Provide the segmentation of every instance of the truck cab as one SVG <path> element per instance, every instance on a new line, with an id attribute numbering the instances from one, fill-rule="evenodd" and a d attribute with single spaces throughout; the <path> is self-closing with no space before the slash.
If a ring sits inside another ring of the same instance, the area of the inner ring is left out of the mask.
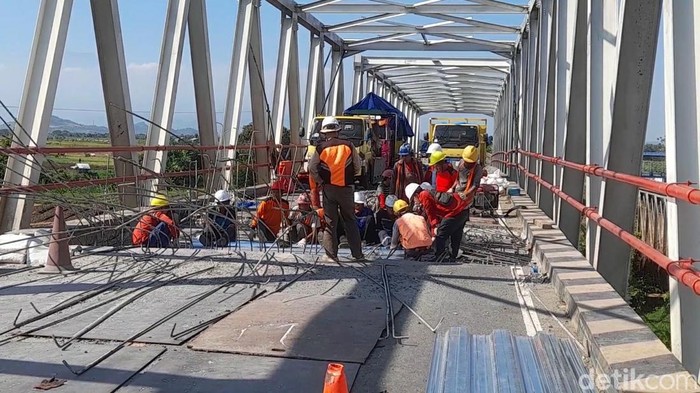
<path id="1" fill-rule="evenodd" d="M 486 119 L 431 119 L 429 135 L 430 141 L 439 143 L 449 162 L 456 164 L 461 158 L 464 148 L 469 145 L 477 147 L 479 151 L 479 161 L 483 164 L 485 160 L 486 147 L 487 143 L 486 136 Z"/>

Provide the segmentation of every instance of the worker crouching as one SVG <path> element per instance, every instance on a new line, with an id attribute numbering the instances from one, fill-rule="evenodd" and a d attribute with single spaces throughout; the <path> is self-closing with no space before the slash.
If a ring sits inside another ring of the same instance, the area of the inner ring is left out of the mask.
<path id="1" fill-rule="evenodd" d="M 302 192 L 297 199 L 297 204 L 290 213 L 289 218 L 291 225 L 290 233 L 289 237 L 291 241 L 297 243 L 294 245 L 301 246 L 317 243 L 325 227 L 323 219 L 323 209 L 312 209 L 311 204 L 311 200 L 308 194 Z"/>
<path id="2" fill-rule="evenodd" d="M 229 192 L 225 190 L 218 190 L 214 195 L 214 207 L 208 215 L 203 232 L 198 238 L 204 247 L 225 247 L 236 240 L 237 231 L 235 222 L 236 218 L 236 212 L 235 207 L 231 205 L 231 196 Z"/>
<path id="3" fill-rule="evenodd" d="M 286 224 L 287 211 L 289 211 L 289 203 L 281 197 L 281 187 L 279 183 L 274 183 L 270 189 L 270 196 L 259 205 L 255 216 L 251 222 L 250 226 L 257 234 L 259 240 L 265 242 L 270 242 L 275 241 L 284 222 Z"/>
<path id="4" fill-rule="evenodd" d="M 172 217 L 169 207 L 169 202 L 167 196 L 160 194 L 156 194 L 151 200 L 150 205 L 151 209 L 144 214 L 137 223 L 132 235 L 132 243 L 134 246 L 155 247 L 160 248 L 169 247 L 174 240 L 179 237 L 179 231 Z"/>
<path id="5" fill-rule="evenodd" d="M 404 250 L 405 256 L 407 258 L 417 259 L 426 254 L 430 253 L 433 242 L 428 223 L 423 216 L 413 213 L 409 209 L 409 204 L 402 200 L 398 200 L 394 203 L 393 210 L 398 217 L 394 224 L 394 228 L 392 232 L 391 247 L 392 252 L 397 249 L 400 244 Z"/>

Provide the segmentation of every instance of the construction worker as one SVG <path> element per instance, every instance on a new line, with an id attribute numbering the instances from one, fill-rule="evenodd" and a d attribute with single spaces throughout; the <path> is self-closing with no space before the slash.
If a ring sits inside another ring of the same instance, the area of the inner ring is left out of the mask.
<path id="1" fill-rule="evenodd" d="M 455 190 L 461 193 L 470 201 L 473 197 L 474 193 L 479 186 L 483 171 L 482 166 L 478 163 L 479 153 L 478 149 L 474 146 L 469 145 L 465 147 L 462 154 L 462 158 L 457 168 L 458 174 L 458 185 Z"/>
<path id="2" fill-rule="evenodd" d="M 319 230 L 323 230 L 323 209 L 313 210 L 311 206 L 311 199 L 307 193 L 301 193 L 297 199 L 297 205 L 293 208 L 288 217 L 292 227 L 290 231 L 289 237 L 292 242 L 296 242 L 296 246 L 303 246 L 306 244 L 311 244 L 317 242 L 319 238 Z"/>
<path id="3" fill-rule="evenodd" d="M 432 154 L 438 151 L 442 152 L 441 146 L 437 143 L 433 143 L 428 147 L 426 155 L 428 158 L 428 165 L 425 165 L 425 172 L 423 177 L 423 181 L 431 184 L 435 187 L 436 177 L 436 173 L 430 164 L 430 158 Z"/>
<path id="4" fill-rule="evenodd" d="M 393 170 L 387 169 L 382 172 L 382 180 L 377 189 L 376 193 L 378 200 L 378 205 L 379 209 L 383 209 L 385 207 L 386 199 L 387 195 L 391 194 L 391 184 L 393 176 Z"/>
<path id="5" fill-rule="evenodd" d="M 376 222 L 379 239 L 381 244 L 385 246 L 389 246 L 396 217 L 393 208 L 398 198 L 394 195 L 390 195 L 386 197 L 385 206 L 376 213 Z"/>
<path id="6" fill-rule="evenodd" d="M 427 152 L 427 151 L 429 147 L 429 136 L 427 133 L 423 135 L 423 141 L 419 150 L 419 152 L 423 155 L 427 155 L 431 154 Z"/>
<path id="7" fill-rule="evenodd" d="M 363 240 L 369 245 L 377 244 L 379 241 L 376 229 L 376 225 L 374 213 L 370 208 L 366 206 L 366 196 L 360 192 L 354 192 L 354 207 L 355 215 L 357 219 L 357 223 L 361 238 Z"/>
<path id="8" fill-rule="evenodd" d="M 250 225 L 251 229 L 257 232 L 259 240 L 265 242 L 275 241 L 283 224 L 286 224 L 286 213 L 289 209 L 289 203 L 285 200 L 281 198 L 281 186 L 278 182 L 274 182 L 270 189 L 270 196 L 258 205 L 256 214 L 253 218 Z"/>
<path id="9" fill-rule="evenodd" d="M 208 214 L 208 218 L 203 233 L 199 236 L 199 240 L 205 248 L 213 246 L 220 247 L 226 247 L 230 242 L 235 241 L 237 232 L 235 223 L 236 215 L 235 207 L 231 205 L 231 194 L 226 190 L 218 190 L 214 195 L 214 203 L 216 208 Z"/>
<path id="10" fill-rule="evenodd" d="M 435 191 L 439 193 L 453 192 L 456 184 L 457 184 L 459 174 L 454 168 L 446 159 L 446 154 L 441 151 L 435 151 L 430 158 L 430 164 L 435 174 Z"/>
<path id="11" fill-rule="evenodd" d="M 415 203 L 420 203 L 422 210 L 430 225 L 431 232 L 435 237 L 434 249 L 437 257 L 443 254 L 446 250 L 447 241 L 450 240 L 450 260 L 455 260 L 459 254 L 459 247 L 461 243 L 463 233 L 463 229 L 469 217 L 468 206 L 467 202 L 456 194 L 446 193 L 444 194 L 450 198 L 440 199 L 436 197 L 437 193 L 429 191 L 422 190 L 418 184 L 412 183 L 407 186 L 405 191 L 410 200 Z"/>
<path id="12" fill-rule="evenodd" d="M 426 220 L 423 216 L 410 212 L 409 204 L 402 200 L 398 200 L 394 205 L 393 210 L 398 217 L 395 222 L 391 242 L 391 250 L 395 250 L 400 243 L 407 258 L 418 258 L 430 252 L 433 242 L 429 226 Z"/>
<path id="13" fill-rule="evenodd" d="M 354 260 L 365 260 L 362 250 L 360 235 L 353 207 L 353 190 L 354 176 L 360 173 L 361 169 L 360 158 L 351 142 L 337 138 L 341 127 L 335 117 L 330 116 L 323 119 L 320 132 L 324 139 L 318 144 L 314 153 L 309 162 L 309 172 L 314 181 L 321 187 L 323 198 L 324 218 L 326 225 L 323 243 L 328 258 L 337 262 L 338 244 L 338 228 L 339 218 L 342 217 L 342 222 Z"/>
<path id="14" fill-rule="evenodd" d="M 392 194 L 397 195 L 398 198 L 408 201 L 404 192 L 406 185 L 411 183 L 420 182 L 423 178 L 422 164 L 412 156 L 412 151 L 410 146 L 408 143 L 404 143 L 399 150 L 399 156 L 401 157 L 396 163 L 393 168 L 393 183 Z"/>
<path id="15" fill-rule="evenodd" d="M 160 194 L 156 194 L 150 201 L 151 209 L 145 213 L 140 219 L 137 224 L 132 235 L 132 244 L 136 246 L 159 247 L 169 247 L 171 243 L 179 236 L 179 231 L 172 217 L 169 207 L 169 202 L 167 196 Z"/>

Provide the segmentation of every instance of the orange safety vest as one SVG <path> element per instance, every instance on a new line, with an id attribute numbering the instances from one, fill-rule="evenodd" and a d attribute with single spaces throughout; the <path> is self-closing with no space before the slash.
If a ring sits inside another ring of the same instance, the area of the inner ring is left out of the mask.
<path id="1" fill-rule="evenodd" d="M 320 162 L 318 172 L 324 184 L 328 184 L 343 187 L 353 185 L 354 181 L 355 170 L 353 160 L 354 147 L 351 142 L 335 138 L 319 143 L 316 149 Z"/>
<path id="2" fill-rule="evenodd" d="M 399 236 L 402 247 L 406 250 L 430 247 L 432 244 L 432 237 L 428 230 L 426 221 L 424 217 L 411 213 L 406 213 L 397 219 L 396 222 L 399 232 Z"/>

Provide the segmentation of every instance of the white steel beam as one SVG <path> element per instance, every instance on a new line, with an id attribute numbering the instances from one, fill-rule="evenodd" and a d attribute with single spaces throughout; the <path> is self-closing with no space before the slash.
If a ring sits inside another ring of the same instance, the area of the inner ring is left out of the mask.
<path id="1" fill-rule="evenodd" d="M 354 73 L 353 83 L 352 104 L 356 103 L 361 100 L 362 97 L 364 97 L 364 73 L 362 69 L 361 60 L 361 55 L 356 55 L 354 59 L 354 65 L 353 69 Z M 370 88 L 368 85 L 367 87 L 369 90 Z"/>
<path id="2" fill-rule="evenodd" d="M 590 51 L 588 59 L 588 76 L 587 117 L 589 121 L 587 125 L 587 164 L 604 165 L 609 141 L 612 118 L 611 102 L 614 98 L 618 56 L 616 47 L 618 38 L 618 9 L 615 1 L 595 0 L 589 0 L 589 18 L 588 47 Z M 586 256 L 591 264 L 596 266 L 598 227 L 593 221 L 587 219 L 586 250 Z M 595 205 L 600 198 L 602 183 L 600 178 L 593 176 L 586 176 L 586 200 L 589 205 Z"/>
<path id="3" fill-rule="evenodd" d="M 394 14 L 401 13 L 426 14 L 477 14 L 481 13 L 496 14 L 511 14 L 518 13 L 523 14 L 527 12 L 527 9 L 523 7 L 517 9 L 505 9 L 501 7 L 478 5 L 452 4 L 434 4 L 414 6 L 410 5 L 394 4 L 361 4 L 355 3 L 353 4 L 340 2 L 340 3 L 329 4 L 322 7 L 315 8 L 313 12 L 317 14 L 324 13 L 353 14 L 385 14 L 390 13 Z"/>
<path id="4" fill-rule="evenodd" d="M 569 40 L 571 32 L 567 32 L 567 43 L 573 45 L 573 55 L 571 71 L 569 98 L 567 105 L 569 115 L 562 119 L 564 146 L 563 156 L 565 160 L 580 163 L 585 163 L 586 157 L 586 151 L 581 147 L 586 145 L 587 115 L 587 65 L 588 49 L 587 45 L 588 23 L 588 0 L 567 0 L 566 8 L 567 30 L 575 28 L 574 41 Z M 581 228 L 581 213 L 573 207 L 567 203 L 561 203 L 559 213 L 559 227 L 572 245 L 578 248 Z M 561 189 L 578 201 L 583 201 L 585 176 L 582 172 L 565 167 L 562 172 Z M 570 21 L 571 12 L 574 7 L 576 8 L 576 17 L 574 27 Z"/>
<path id="5" fill-rule="evenodd" d="M 190 0 L 169 0 L 165 23 L 158 73 L 154 98 L 151 114 L 151 120 L 153 124 L 149 124 L 146 142 L 146 146 L 169 146 L 171 135 L 165 130 L 171 130 L 172 124 L 184 43 L 185 33 L 189 9 Z M 154 173 L 164 173 L 166 168 L 167 151 L 145 151 L 143 159 L 143 166 L 148 171 Z M 146 181 L 144 201 L 150 200 L 150 193 L 158 191 L 159 178 Z"/>
<path id="6" fill-rule="evenodd" d="M 323 78 L 320 72 L 323 62 L 323 38 L 311 35 L 310 54 L 308 65 L 308 70 L 306 83 L 305 115 L 304 124 L 307 130 L 306 137 L 311 136 L 314 117 L 321 114 L 317 109 L 318 105 L 317 100 L 320 80 Z"/>
<path id="7" fill-rule="evenodd" d="M 468 67 L 493 68 L 502 69 L 507 72 L 510 66 L 510 61 L 501 59 L 465 59 L 443 58 L 419 57 L 412 58 L 402 57 L 363 57 L 365 67 L 372 68 L 378 66 L 411 66 L 434 67 Z"/>
<path id="8" fill-rule="evenodd" d="M 643 146 L 645 142 L 648 114 L 661 14 L 661 2 L 639 2 L 631 0 L 621 2 L 624 14 L 618 48 L 619 60 L 609 150 L 606 167 L 610 170 L 622 173 L 637 174 L 641 168 Z M 598 235 L 597 256 L 597 269 L 621 296 L 625 296 L 628 284 L 631 247 L 607 231 L 600 231 Z M 627 231 L 633 233 L 638 191 L 636 187 L 621 183 L 609 181 L 603 186 L 599 207 L 600 214 Z"/>
<path id="9" fill-rule="evenodd" d="M 464 52 L 467 51 L 489 51 L 507 56 L 512 52 L 513 43 L 498 43 L 499 47 L 496 47 L 490 43 L 470 42 L 430 42 L 428 46 L 422 41 L 410 41 L 391 39 L 387 38 L 374 42 L 366 42 L 362 41 L 346 40 L 346 45 L 349 50 L 358 51 L 374 50 L 381 51 L 456 51 Z M 501 48 L 500 44 L 504 44 L 505 48 Z"/>
<path id="10" fill-rule="evenodd" d="M 275 134 L 275 144 L 281 144 L 282 142 L 285 110 L 288 96 L 287 92 L 289 79 L 290 66 L 295 66 L 291 61 L 291 56 L 294 22 L 292 18 L 282 14 L 281 30 L 277 61 L 277 70 L 274 94 L 272 119 L 273 120 L 272 128 Z M 292 134 L 297 131 L 291 130 Z"/>
<path id="11" fill-rule="evenodd" d="M 213 92 L 213 85 L 208 28 L 205 0 L 190 0 L 190 4 L 187 24 L 188 28 L 190 48 L 198 126 L 199 139 L 202 146 L 214 146 L 218 144 L 218 140 L 216 136 L 216 123 L 215 104 Z M 207 151 L 202 154 L 202 163 L 205 169 L 217 166 L 216 165 L 218 151 Z M 214 182 L 205 182 L 206 185 L 214 185 Z M 212 193 L 216 190 L 207 190 Z"/>
<path id="12" fill-rule="evenodd" d="M 294 22 L 292 28 L 292 35 L 290 57 L 291 66 L 288 73 L 288 90 L 290 128 L 291 144 L 300 144 L 300 140 L 299 131 L 303 125 L 301 101 L 301 94 L 299 76 L 300 76 L 299 61 L 298 38 L 298 24 Z M 297 152 L 297 149 L 294 150 L 296 154 L 303 154 L 303 152 Z M 302 158 L 298 156 L 293 158 L 297 160 Z"/>
<path id="13" fill-rule="evenodd" d="M 222 145 L 236 145 L 241 128 L 241 118 L 248 60 L 253 13 L 256 0 L 239 0 L 234 39 L 234 45 L 231 64 L 222 137 Z M 226 158 L 227 162 L 223 163 L 223 175 L 228 187 L 234 184 L 234 172 L 226 168 L 232 165 L 235 150 L 226 150 Z"/>
<path id="14" fill-rule="evenodd" d="M 344 44 L 342 39 L 337 34 L 326 31 L 326 26 L 317 19 L 311 14 L 307 12 L 309 4 L 301 6 L 292 0 L 265 0 L 269 3 L 287 15 L 296 15 L 299 24 L 306 28 L 314 35 L 321 36 L 324 40 L 328 42 L 335 48 L 342 48 Z"/>
<path id="15" fill-rule="evenodd" d="M 40 5 L 26 78 L 18 116 L 14 128 L 13 147 L 28 146 L 44 146 L 47 139 L 50 120 L 52 114 L 64 50 L 73 0 L 43 0 Z M 27 194 L 15 194 L 6 196 L 0 199 L 3 213 L 0 226 L 3 232 L 30 227 L 33 201 Z M 9 155 L 7 162 L 4 180 L 6 185 L 29 185 L 38 184 L 43 157 L 37 155 L 25 156 Z"/>
<path id="16" fill-rule="evenodd" d="M 127 111 L 131 111 L 131 104 L 119 15 L 117 0 L 91 0 L 90 4 L 92 13 L 104 100 L 111 145 L 116 146 L 136 146 L 133 118 Z M 139 155 L 135 152 L 113 152 L 115 175 L 119 177 L 134 177 L 140 172 L 137 163 Z M 136 190 L 136 184 L 126 186 L 118 186 L 121 204 L 131 207 L 137 207 L 139 203 Z"/>
<path id="17" fill-rule="evenodd" d="M 330 89 L 331 89 L 328 106 L 330 104 L 329 115 L 337 115 L 341 114 L 344 108 L 344 83 L 343 60 L 343 53 L 339 50 L 333 50 L 331 54 L 331 73 L 330 77 L 331 83 Z"/>
<path id="18" fill-rule="evenodd" d="M 541 36 L 544 35 L 540 21 L 539 11 L 533 12 L 530 17 L 530 34 L 529 63 L 528 68 L 530 75 L 527 84 L 529 92 L 528 107 L 529 116 L 528 121 L 527 142 L 528 150 L 532 152 L 536 152 L 537 148 L 539 101 L 540 74 L 542 70 L 541 64 Z M 532 178 L 527 179 L 526 191 L 533 201 L 537 203 L 536 183 Z M 537 161 L 531 158 L 527 158 L 527 167 L 529 172 L 535 174 L 537 166 Z"/>
<path id="19" fill-rule="evenodd" d="M 675 183 L 700 178 L 700 161 L 698 157 L 700 146 L 700 102 L 697 98 L 700 94 L 700 64 L 697 60 L 700 53 L 700 9 L 694 2 L 680 1 L 664 1 L 664 53 L 666 164 L 667 183 Z M 696 338 L 700 327 L 700 298 L 689 288 L 681 284 L 674 278 L 669 278 L 671 318 L 670 316 L 671 349 L 691 375 L 696 376 L 700 371 L 700 341 Z M 700 242 L 696 239 L 700 229 L 700 211 L 698 207 L 667 197 L 666 207 L 667 217 L 668 257 L 675 261 L 685 258 L 697 258 L 700 254 Z"/>
<path id="20" fill-rule="evenodd" d="M 450 25 L 428 26 L 407 26 L 380 24 L 375 24 L 371 25 L 365 24 L 342 28 L 342 33 L 377 34 L 424 34 L 428 35 L 437 34 L 515 34 L 519 31 L 519 27 L 509 26 L 489 26 L 475 25 L 471 26 L 467 25 Z"/>
<path id="21" fill-rule="evenodd" d="M 543 10 L 547 15 L 540 15 L 547 33 L 546 50 L 541 53 L 543 57 L 541 64 L 546 70 L 546 74 L 541 77 L 540 104 L 540 127 L 542 139 L 540 140 L 539 151 L 545 155 L 552 156 L 554 152 L 555 133 L 556 87 L 556 49 L 557 41 L 556 25 L 557 5 L 560 1 L 542 0 Z M 539 187 L 539 207 L 545 214 L 554 220 L 556 218 L 553 207 L 554 203 L 554 197 L 551 191 Z M 554 184 L 554 169 L 552 164 L 540 161 L 538 175 L 550 184 Z M 544 38 L 541 45 L 545 46 Z"/>
<path id="22" fill-rule="evenodd" d="M 262 48 L 262 37 L 260 15 L 260 7 L 258 3 L 253 10 L 250 35 L 250 49 L 248 53 L 248 78 L 250 85 L 251 106 L 253 125 L 253 144 L 260 146 L 265 145 L 270 145 L 274 137 L 270 129 L 268 113 L 271 108 L 267 107 L 267 97 L 266 99 L 264 76 L 265 72 Z M 255 170 L 257 184 L 270 182 L 270 168 L 263 166 L 257 166 Z M 268 150 L 257 148 L 254 152 L 256 165 L 268 162 L 274 167 L 276 163 L 270 161 L 270 156 Z"/>

